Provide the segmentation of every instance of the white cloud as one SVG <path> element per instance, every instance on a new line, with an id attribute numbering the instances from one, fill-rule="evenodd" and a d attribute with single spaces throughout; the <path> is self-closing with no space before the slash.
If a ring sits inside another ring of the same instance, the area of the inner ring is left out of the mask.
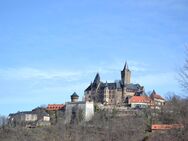
<path id="1" fill-rule="evenodd" d="M 54 69 L 56 68 L 50 69 L 41 69 L 29 67 L 12 68 L 4 69 L 0 69 L 0 74 L 1 82 L 10 85 L 3 90 L 6 91 L 10 86 L 14 93 L 14 91 L 26 91 L 26 90 L 30 91 L 42 89 L 48 89 L 53 90 L 58 89 L 63 87 L 64 92 L 65 91 L 72 90 L 79 91 L 85 89 L 89 83 L 93 80 L 95 73 L 99 72 L 100 73 L 102 77 L 101 76 L 102 81 L 109 80 L 113 80 L 112 82 L 115 80 L 120 79 L 120 70 L 123 68 L 124 64 L 120 63 L 123 61 L 119 61 L 117 63 L 115 61 L 108 64 L 100 64 L 97 66 L 88 66 L 87 68 L 74 70 L 72 69 L 67 70 L 63 69 Z M 145 64 L 142 64 L 135 61 L 129 61 L 128 63 L 130 67 L 131 70 L 142 73 L 147 71 L 149 67 Z M 144 75 L 146 76 L 141 76 L 136 78 L 135 80 L 140 83 L 146 84 L 150 84 L 154 83 L 153 81 L 154 79 L 156 84 L 156 78 L 153 78 L 153 75 Z"/>
<path id="2" fill-rule="evenodd" d="M 8 79 L 24 80 L 37 79 L 59 79 L 59 78 L 67 80 L 71 80 L 75 78 L 75 79 L 81 75 L 82 75 L 81 72 L 76 71 L 60 70 L 46 70 L 42 69 L 30 68 L 25 67 L 23 68 L 11 68 L 4 70 L 2 70 L 1 68 L 0 73 L 1 78 Z"/>

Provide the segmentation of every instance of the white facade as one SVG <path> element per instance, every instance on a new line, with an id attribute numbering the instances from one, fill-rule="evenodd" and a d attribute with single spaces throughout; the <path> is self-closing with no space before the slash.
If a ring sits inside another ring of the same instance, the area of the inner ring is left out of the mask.
<path id="1" fill-rule="evenodd" d="M 87 102 L 83 101 L 82 101 L 80 102 L 68 102 L 66 103 L 65 116 L 66 119 L 65 120 L 66 123 L 69 123 L 73 117 L 74 116 L 79 116 L 80 113 L 82 117 L 83 115 L 83 119 L 86 121 L 87 121 L 91 120 L 94 115 L 94 104 L 93 102 L 85 101 Z"/>
<path id="2" fill-rule="evenodd" d="M 87 121 L 91 120 L 94 115 L 94 103 L 92 102 L 86 101 L 85 104 L 85 120 Z"/>
<path id="3" fill-rule="evenodd" d="M 148 104 L 146 103 L 131 103 L 131 108 L 144 108 L 148 107 Z"/>
<path id="4" fill-rule="evenodd" d="M 161 99 L 154 98 L 154 103 L 155 109 L 161 109 L 161 105 L 162 107 L 165 103 L 165 100 Z"/>
<path id="5" fill-rule="evenodd" d="M 29 122 L 33 121 L 31 122 L 36 121 L 37 121 L 37 114 L 25 114 L 21 116 L 21 120 L 24 121 Z"/>
<path id="6" fill-rule="evenodd" d="M 50 117 L 48 116 L 43 116 L 43 121 L 50 121 Z"/>

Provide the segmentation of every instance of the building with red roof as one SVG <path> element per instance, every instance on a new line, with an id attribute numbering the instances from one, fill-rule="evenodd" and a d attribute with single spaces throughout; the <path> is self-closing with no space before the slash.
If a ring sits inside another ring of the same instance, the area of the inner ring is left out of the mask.
<path id="1" fill-rule="evenodd" d="M 48 104 L 47 110 L 52 111 L 63 110 L 65 107 L 65 105 L 61 104 Z"/>
<path id="2" fill-rule="evenodd" d="M 181 129 L 185 127 L 181 124 L 153 124 L 151 127 L 152 132 L 155 131 L 162 131 L 174 129 Z"/>
<path id="3" fill-rule="evenodd" d="M 130 104 L 132 108 L 145 108 L 151 105 L 152 100 L 147 96 L 134 96 L 129 99 L 129 104 Z"/>
<path id="4" fill-rule="evenodd" d="M 160 96 L 160 95 L 155 92 L 155 90 L 153 90 L 153 91 L 150 96 L 150 97 L 152 100 L 154 104 L 153 104 L 152 108 L 158 109 L 162 108 L 160 107 L 163 106 L 165 103 L 165 99 Z"/>

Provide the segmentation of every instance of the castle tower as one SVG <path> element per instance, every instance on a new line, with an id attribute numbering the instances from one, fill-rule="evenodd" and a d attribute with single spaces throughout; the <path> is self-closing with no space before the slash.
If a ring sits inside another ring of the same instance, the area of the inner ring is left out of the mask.
<path id="1" fill-rule="evenodd" d="M 130 84 L 131 80 L 131 72 L 128 67 L 127 62 L 126 62 L 124 67 L 122 71 L 121 72 L 121 80 L 123 84 L 123 85 L 128 84 Z"/>
<path id="2" fill-rule="evenodd" d="M 79 97 L 76 93 L 75 91 L 71 96 L 71 102 L 78 102 Z"/>
<path id="3" fill-rule="evenodd" d="M 104 90 L 104 97 L 103 102 L 106 104 L 110 103 L 109 102 L 109 92 L 108 83 L 106 82 Z"/>

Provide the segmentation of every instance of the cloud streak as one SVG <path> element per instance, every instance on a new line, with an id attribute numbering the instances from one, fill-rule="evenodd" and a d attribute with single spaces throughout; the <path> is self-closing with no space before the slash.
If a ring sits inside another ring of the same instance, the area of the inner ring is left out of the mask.
<path id="1" fill-rule="evenodd" d="M 0 73 L 1 78 L 8 79 L 22 80 L 39 79 L 62 79 L 69 80 L 70 78 L 72 79 L 77 77 L 75 76 L 80 76 L 81 74 L 81 72 L 74 71 L 62 70 L 48 70 L 42 69 L 30 68 L 25 67 L 21 68 L 11 68 L 2 70 L 1 68 Z"/>
<path id="2" fill-rule="evenodd" d="M 91 75 L 91 74 L 99 72 L 100 73 L 106 74 L 115 72 L 123 68 L 123 65 L 122 64 L 112 63 L 111 65 L 107 64 L 100 64 L 102 65 L 92 67 L 90 66 L 89 65 L 87 69 L 79 70 L 72 70 L 54 69 L 40 69 L 29 67 L 11 68 L 4 69 L 0 69 L 0 77 L 3 79 L 8 80 L 12 79 L 17 80 L 22 80 L 41 79 L 47 79 L 45 80 L 54 79 L 62 79 L 66 81 L 70 81 L 77 80 L 87 75 Z M 147 68 L 142 64 L 139 65 L 138 63 L 132 61 L 131 63 L 130 61 L 130 66 L 131 70 L 136 71 L 140 71 L 142 72 L 147 70 Z"/>

